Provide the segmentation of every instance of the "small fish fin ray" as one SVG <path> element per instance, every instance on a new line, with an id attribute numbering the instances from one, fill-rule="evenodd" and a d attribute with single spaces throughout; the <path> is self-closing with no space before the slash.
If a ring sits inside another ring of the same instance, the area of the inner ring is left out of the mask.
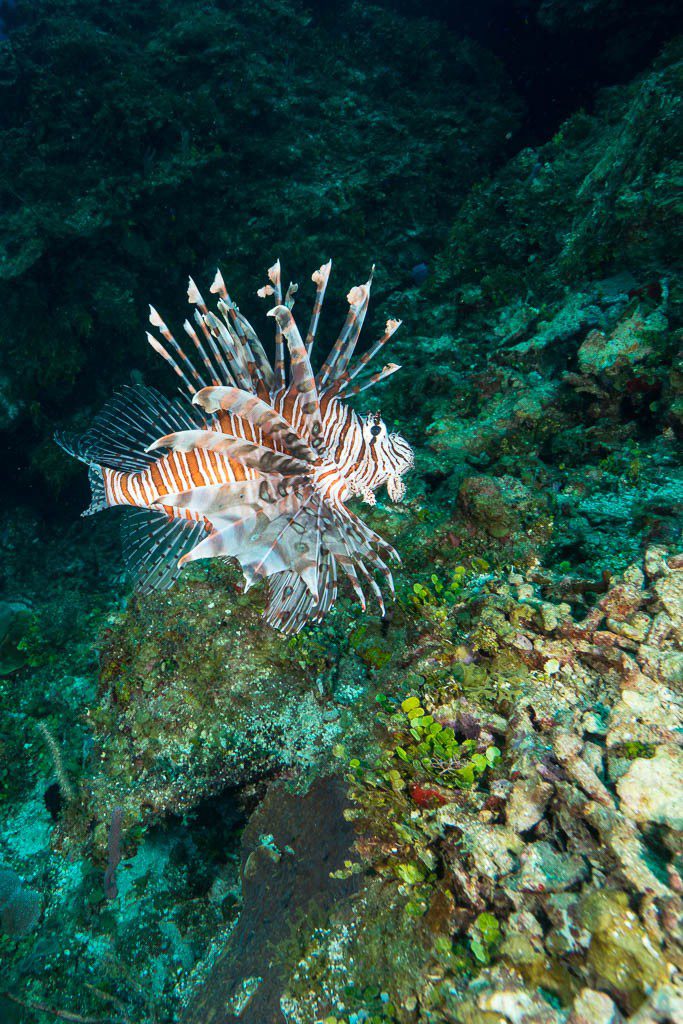
<path id="1" fill-rule="evenodd" d="M 136 590 L 143 592 L 168 589 L 174 583 L 181 571 L 178 563 L 182 557 L 199 544 L 202 538 L 206 536 L 206 529 L 203 522 L 181 518 L 174 519 L 159 510 L 143 508 L 126 508 L 121 528 L 123 550 L 126 567 L 135 580 Z"/>
<path id="2" fill-rule="evenodd" d="M 84 434 L 78 436 L 61 433 L 55 434 L 55 441 L 68 453 L 89 465 L 94 464 L 126 472 L 136 472 L 145 469 L 159 457 L 144 450 L 162 434 L 188 429 L 207 428 L 207 417 L 190 404 L 167 398 L 151 387 L 123 386 L 104 407 Z"/>

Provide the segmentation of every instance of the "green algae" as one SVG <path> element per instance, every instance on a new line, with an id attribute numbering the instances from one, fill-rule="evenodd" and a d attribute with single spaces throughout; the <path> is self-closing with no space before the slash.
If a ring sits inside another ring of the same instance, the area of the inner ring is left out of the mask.
<path id="1" fill-rule="evenodd" d="M 622 892 L 592 893 L 582 902 L 579 911 L 580 922 L 591 934 L 588 960 L 591 967 L 614 994 L 623 999 L 630 1008 L 636 1008 L 655 985 L 666 978 L 666 965 L 661 955 L 629 906 L 628 894 Z"/>

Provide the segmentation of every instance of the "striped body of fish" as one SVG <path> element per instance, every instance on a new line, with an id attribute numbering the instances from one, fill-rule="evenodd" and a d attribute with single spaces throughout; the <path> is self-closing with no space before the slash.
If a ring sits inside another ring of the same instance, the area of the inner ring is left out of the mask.
<path id="1" fill-rule="evenodd" d="M 362 418 L 344 402 L 399 369 L 394 363 L 364 378 L 361 372 L 391 337 L 401 322 L 389 319 L 383 336 L 352 362 L 369 299 L 371 280 L 349 291 L 349 310 L 341 331 L 321 369 L 314 375 L 311 357 L 331 262 L 312 274 L 317 295 L 306 337 L 302 339 L 292 313 L 296 285 L 290 285 L 283 301 L 278 262 L 258 295 L 272 298 L 275 327 L 275 359 L 272 365 L 254 330 L 229 297 L 219 271 L 212 286 L 219 315 L 209 310 L 192 279 L 187 293 L 195 316 L 183 326 L 192 343 L 192 360 L 151 306 L 150 321 L 164 341 L 148 333 L 149 344 L 171 365 L 192 400 L 170 400 L 149 387 L 123 387 L 81 437 L 55 436 L 65 450 L 88 464 L 93 497 L 85 516 L 109 507 L 128 507 L 123 529 L 125 557 L 142 590 L 171 586 L 185 563 L 207 557 L 237 558 L 249 587 L 260 579 L 268 578 L 267 622 L 286 633 L 297 633 L 308 620 L 319 621 L 336 601 L 340 579 L 347 579 L 365 610 L 365 591 L 374 594 L 384 615 L 383 584 L 393 597 L 393 582 L 388 562 L 399 560 L 396 551 L 346 506 L 354 495 L 373 505 L 377 488 L 385 484 L 392 501 L 403 498 L 403 476 L 413 463 L 412 449 L 400 435 L 390 434 L 377 412 Z"/>

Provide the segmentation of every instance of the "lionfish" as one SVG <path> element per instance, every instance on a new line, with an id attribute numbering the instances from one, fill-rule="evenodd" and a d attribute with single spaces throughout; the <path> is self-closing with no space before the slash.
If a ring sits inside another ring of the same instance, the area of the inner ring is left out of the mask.
<path id="1" fill-rule="evenodd" d="M 332 261 L 323 265 L 312 276 L 317 295 L 304 341 L 292 315 L 296 285 L 290 283 L 283 302 L 279 260 L 268 272 L 269 283 L 257 293 L 274 301 L 275 357 L 272 365 L 255 331 L 230 298 L 219 270 L 210 289 L 217 297 L 217 313 L 210 311 L 193 280 L 189 280 L 188 299 L 194 306 L 194 324 L 185 319 L 184 329 L 192 343 L 193 361 L 152 306 L 149 319 L 164 340 L 147 332 L 148 343 L 174 370 L 191 399 L 169 399 L 150 387 L 122 387 L 81 437 L 55 436 L 61 447 L 88 465 L 93 500 L 83 516 L 116 506 L 129 506 L 123 529 L 124 558 L 142 591 L 170 587 L 186 563 L 212 557 L 238 559 L 248 588 L 260 579 L 267 578 L 266 622 L 287 634 L 297 633 L 307 621 L 320 621 L 336 602 L 340 580 L 347 579 L 365 611 L 365 590 L 374 594 L 382 615 L 386 614 L 381 582 L 395 596 L 389 562 L 400 560 L 395 550 L 346 506 L 353 495 L 375 505 L 375 491 L 385 483 L 391 500 L 400 501 L 406 489 L 402 478 L 413 462 L 412 448 L 399 434 L 389 432 L 379 413 L 360 416 L 345 402 L 400 369 L 393 363 L 367 377 L 359 376 L 401 324 L 390 318 L 381 338 L 352 363 L 368 304 L 372 278 L 348 292 L 349 311 L 340 332 L 319 372 L 312 372 L 311 357 Z"/>

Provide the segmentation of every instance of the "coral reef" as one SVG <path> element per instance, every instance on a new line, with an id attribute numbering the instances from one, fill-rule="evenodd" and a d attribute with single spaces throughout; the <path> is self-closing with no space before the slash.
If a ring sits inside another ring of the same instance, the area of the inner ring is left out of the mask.
<path id="1" fill-rule="evenodd" d="M 670 973 L 681 967 L 678 928 L 680 913 L 681 758 L 677 742 L 683 715 L 680 693 L 681 663 L 675 635 L 683 626 L 683 604 L 678 600 L 663 641 L 659 625 L 683 579 L 683 561 L 655 548 L 612 583 L 588 615 L 575 617 L 582 598 L 568 588 L 562 602 L 547 600 L 547 590 L 560 581 L 533 572 L 489 580 L 480 598 L 452 605 L 446 624 L 454 626 L 463 603 L 472 617 L 472 645 L 485 644 L 473 661 L 458 662 L 457 656 L 420 658 L 421 696 L 382 702 L 380 754 L 374 762 L 349 761 L 358 861 L 346 860 L 348 875 L 362 869 L 365 885 L 358 897 L 340 900 L 325 925 L 311 931 L 308 945 L 286 986 L 287 1020 L 486 1021 L 491 1013 L 510 1022 L 574 1020 L 596 1001 L 604 1018 L 657 1019 L 659 1005 L 678 1005 Z M 375 1018 L 367 992 L 388 992 L 390 1000 Z M 368 1008 L 369 1018 L 357 1018 L 359 1006 Z"/>
<path id="2" fill-rule="evenodd" d="M 680 257 L 681 43 L 672 37 L 651 64 L 599 91 L 549 138 L 533 138 L 501 64 L 485 48 L 401 5 L 187 2 L 37 2 L 0 5 L 1 337 L 0 423 L 10 460 L 24 471 L 0 511 L 0 958 L 0 1016 L 11 1024 L 29 1024 L 41 1017 L 135 1024 L 245 1024 L 667 1024 L 681 1018 L 683 567 L 680 551 L 683 293 Z M 262 600 L 228 563 L 197 563 L 169 592 L 140 596 L 124 576 L 115 513 L 85 527 L 76 516 L 87 501 L 65 458 L 43 441 L 57 420 L 86 428 L 102 394 L 140 362 L 144 303 L 151 298 L 170 309 L 183 274 L 226 263 L 240 294 L 278 251 L 296 273 L 333 251 L 348 283 L 378 255 L 376 322 L 403 317 L 395 346 L 404 384 L 386 383 L 381 415 L 415 445 L 416 465 L 401 507 L 379 501 L 363 518 L 402 553 L 395 604 L 383 620 L 342 599 L 326 621 L 287 640 L 262 626 Z M 574 33 L 578 19 L 636 53 L 634 33 L 671 23 L 669 4 L 547 1 L 515 5 L 550 34 Z"/>

